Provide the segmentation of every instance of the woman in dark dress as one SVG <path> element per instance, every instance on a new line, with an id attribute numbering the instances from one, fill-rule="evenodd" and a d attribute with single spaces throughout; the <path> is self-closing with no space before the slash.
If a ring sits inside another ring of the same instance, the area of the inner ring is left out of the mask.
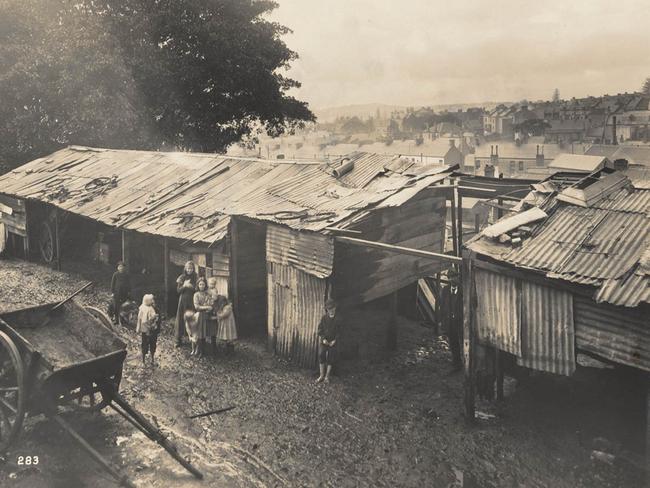
<path id="1" fill-rule="evenodd" d="M 195 292 L 197 280 L 197 275 L 195 265 L 191 260 L 185 264 L 183 273 L 176 279 L 177 289 L 179 296 L 175 329 L 176 347 L 180 347 L 185 333 L 184 315 L 187 310 L 194 311 L 193 297 Z"/>

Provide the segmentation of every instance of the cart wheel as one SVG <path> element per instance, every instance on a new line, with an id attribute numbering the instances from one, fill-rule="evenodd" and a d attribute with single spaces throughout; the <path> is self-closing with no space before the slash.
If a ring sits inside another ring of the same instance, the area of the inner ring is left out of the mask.
<path id="1" fill-rule="evenodd" d="M 113 330 L 113 324 L 111 320 L 106 313 L 98 308 L 91 306 L 85 306 L 85 310 L 89 312 L 92 316 L 99 320 L 102 324 L 108 328 L 108 329 Z"/>
<path id="2" fill-rule="evenodd" d="M 20 431 L 25 414 L 25 380 L 22 360 L 17 347 L 9 336 L 0 330 L 0 452 L 4 452 L 16 438 Z"/>
<path id="3" fill-rule="evenodd" d="M 55 244 L 54 235 L 51 227 L 48 222 L 43 222 L 40 229 L 39 236 L 39 245 L 41 256 L 46 263 L 52 263 L 55 257 Z"/>

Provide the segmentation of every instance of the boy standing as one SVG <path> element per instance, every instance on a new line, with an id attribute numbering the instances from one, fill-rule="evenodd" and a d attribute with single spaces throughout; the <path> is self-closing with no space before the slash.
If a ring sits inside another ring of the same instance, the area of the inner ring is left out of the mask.
<path id="1" fill-rule="evenodd" d="M 120 260 L 117 264 L 117 271 L 113 274 L 111 282 L 111 289 L 114 308 L 113 306 L 114 315 L 113 320 L 115 324 L 121 324 L 120 314 L 122 305 L 128 298 L 131 292 L 131 287 L 129 275 L 126 272 L 124 263 Z"/>
<path id="2" fill-rule="evenodd" d="M 321 319 L 318 329 L 318 342 L 319 370 L 320 374 L 315 383 L 324 382 L 329 383 L 331 371 L 336 359 L 336 345 L 341 325 L 340 316 L 336 315 L 336 302 L 332 299 L 328 299 L 325 304 L 326 313 Z"/>

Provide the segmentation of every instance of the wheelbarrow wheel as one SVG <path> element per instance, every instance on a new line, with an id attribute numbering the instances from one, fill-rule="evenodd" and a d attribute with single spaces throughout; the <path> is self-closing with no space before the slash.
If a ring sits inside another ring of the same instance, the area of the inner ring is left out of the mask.
<path id="1" fill-rule="evenodd" d="M 25 394 L 26 396 L 24 370 L 22 360 L 18 349 L 12 339 L 0 330 L 0 452 L 5 452 L 19 434 L 21 429 L 25 414 Z"/>

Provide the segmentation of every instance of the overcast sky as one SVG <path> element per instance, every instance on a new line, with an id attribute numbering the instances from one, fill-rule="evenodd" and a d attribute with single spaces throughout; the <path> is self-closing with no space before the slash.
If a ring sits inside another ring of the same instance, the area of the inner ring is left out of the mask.
<path id="1" fill-rule="evenodd" d="M 301 55 L 289 73 L 304 84 L 296 94 L 315 108 L 374 102 L 403 105 L 413 105 L 550 98 L 554 87 L 559 88 L 562 98 L 634 91 L 650 73 L 650 2 L 645 0 L 296 0 L 277 0 L 281 6 L 271 15 L 273 19 L 293 29 L 294 33 L 287 36 L 284 41 Z"/>

